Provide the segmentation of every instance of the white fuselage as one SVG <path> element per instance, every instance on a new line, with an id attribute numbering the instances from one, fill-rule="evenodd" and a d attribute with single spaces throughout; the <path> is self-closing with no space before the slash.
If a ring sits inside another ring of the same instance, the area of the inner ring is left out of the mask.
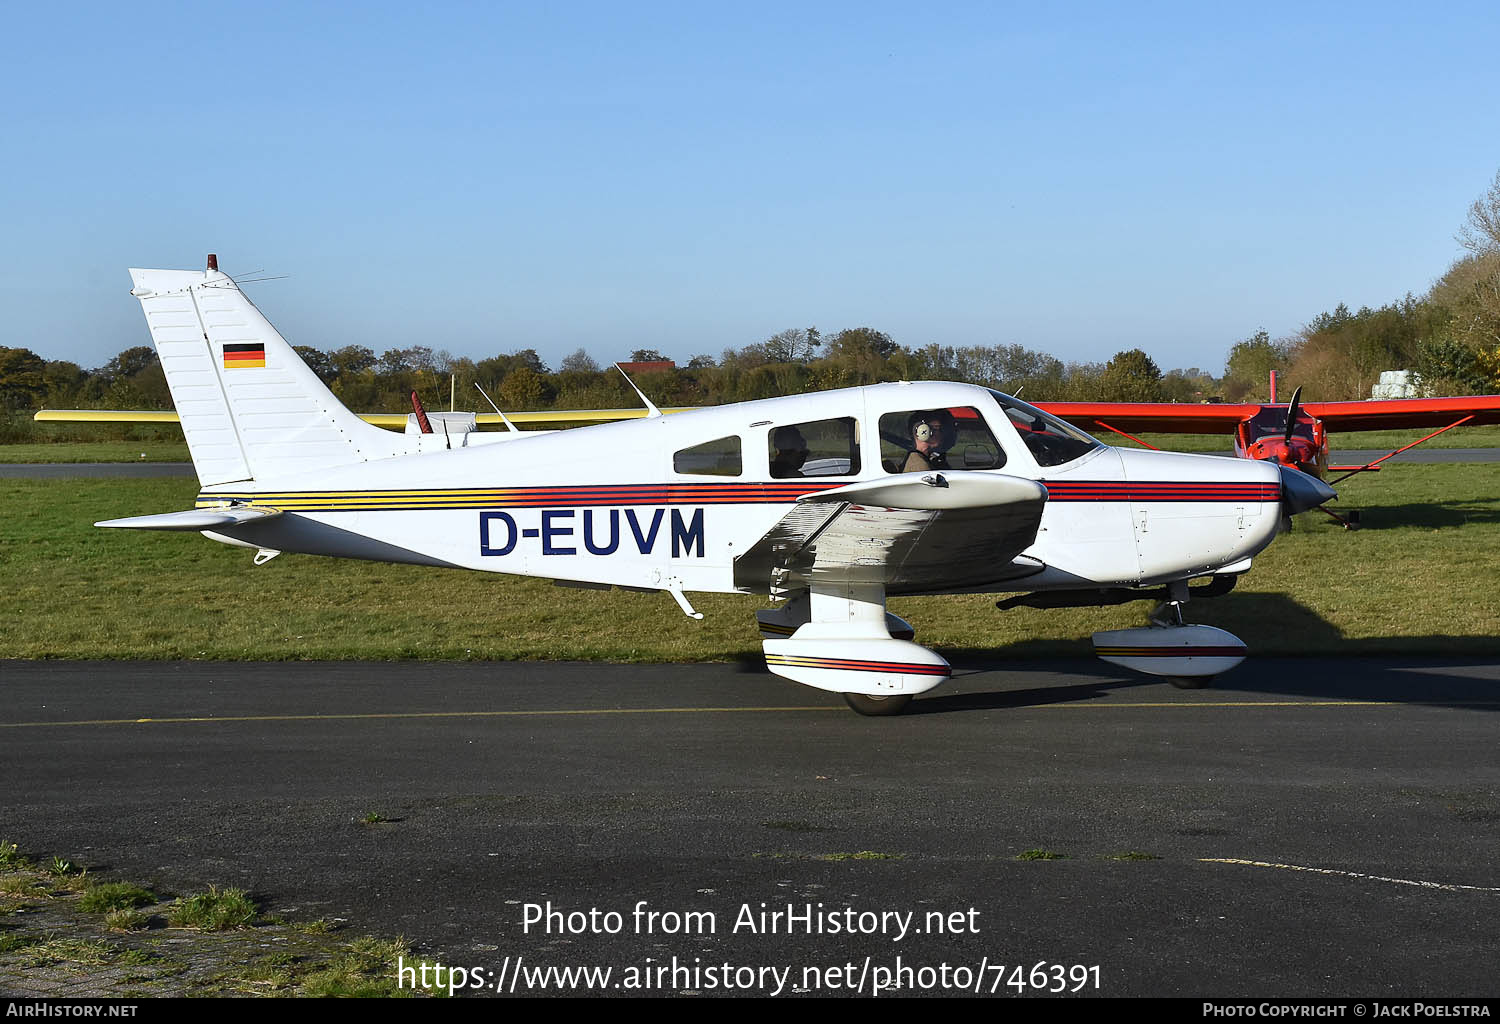
<path id="1" fill-rule="evenodd" d="M 1042 481 L 1050 493 L 1034 545 L 1026 553 L 1046 569 L 992 590 L 1138 585 L 1199 576 L 1248 559 L 1274 539 L 1279 518 L 1277 469 L 1259 462 L 1099 447 L 1061 465 L 1042 466 L 987 390 L 965 384 L 924 382 L 882 385 L 739 404 L 376 460 L 268 480 L 204 488 L 199 507 L 235 501 L 281 508 L 282 517 L 222 531 L 215 538 L 262 548 L 447 566 L 606 585 L 705 592 L 767 591 L 767 581 L 735 580 L 734 562 L 793 509 L 800 494 L 893 475 L 881 456 L 880 416 L 910 409 L 969 407 L 979 412 L 1005 455 L 995 472 Z M 856 420 L 856 458 L 809 465 L 794 479 L 771 475 L 772 439 L 778 426 L 848 417 Z M 742 454 L 738 476 L 698 471 L 682 453 L 710 441 L 736 438 Z"/>

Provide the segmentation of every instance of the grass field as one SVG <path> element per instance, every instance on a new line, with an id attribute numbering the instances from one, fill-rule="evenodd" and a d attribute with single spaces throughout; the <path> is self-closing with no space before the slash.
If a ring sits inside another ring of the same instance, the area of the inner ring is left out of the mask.
<path id="1" fill-rule="evenodd" d="M 190 461 L 186 443 L 178 439 L 71 441 L 64 429 L 58 429 L 56 441 L 0 444 L 0 463 L 139 462 Z M 1372 449 L 1391 451 L 1413 442 L 1429 431 L 1423 430 L 1405 430 L 1334 434 L 1330 437 L 1333 451 Z M 1195 452 L 1227 452 L 1233 448 L 1227 432 L 1210 435 L 1180 434 L 1143 434 L 1139 436 L 1148 443 L 1164 450 Z M 1442 448 L 1500 447 L 1500 425 L 1449 430 L 1424 444 L 1429 447 Z M 1134 442 L 1101 428 L 1092 432 L 1103 442 L 1124 447 L 1137 447 Z"/>
<path id="2" fill-rule="evenodd" d="M 20 443 L 0 445 L 0 463 L 25 464 L 50 463 L 139 462 L 182 462 L 191 461 L 185 441 L 179 440 L 107 441 L 63 441 L 47 443 Z"/>
<path id="3" fill-rule="evenodd" d="M 751 614 L 765 599 L 719 595 L 694 597 L 704 621 L 689 621 L 666 594 L 610 593 L 558 588 L 543 580 L 285 555 L 257 568 L 251 565 L 251 552 L 214 543 L 194 534 L 106 531 L 90 526 L 97 519 L 190 508 L 196 487 L 183 479 L 69 480 L 0 482 L 0 558 L 8 588 L 7 613 L 0 621 L 0 656 L 16 658 L 399 659 L 567 659 L 639 661 L 733 660 L 760 656 Z M 1344 484 L 1340 507 L 1363 509 L 1366 528 L 1349 534 L 1316 512 L 1301 515 L 1292 534 L 1278 538 L 1230 596 L 1190 604 L 1189 620 L 1229 628 L 1260 654 L 1410 652 L 1500 654 L 1500 464 L 1406 465 Z M 1091 631 L 1143 624 L 1148 602 L 1103 609 L 995 611 L 992 597 L 970 595 L 894 599 L 891 608 L 917 625 L 919 641 L 957 657 L 969 654 L 1088 654 Z"/>

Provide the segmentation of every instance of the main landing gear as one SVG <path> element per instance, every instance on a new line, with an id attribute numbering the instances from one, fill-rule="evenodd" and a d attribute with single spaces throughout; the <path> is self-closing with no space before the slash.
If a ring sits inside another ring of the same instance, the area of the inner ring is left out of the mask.
<path id="1" fill-rule="evenodd" d="M 913 699 L 909 694 L 882 696 L 845 692 L 844 697 L 848 706 L 858 714 L 869 717 L 892 716 L 902 713 Z"/>
<path id="2" fill-rule="evenodd" d="M 864 716 L 890 716 L 903 712 L 914 695 L 933 688 L 950 677 L 951 668 L 941 656 L 911 641 L 914 633 L 910 624 L 886 611 L 883 582 L 816 582 L 780 608 L 757 612 L 767 666 L 773 673 L 816 688 L 841 693 L 852 710 Z"/>

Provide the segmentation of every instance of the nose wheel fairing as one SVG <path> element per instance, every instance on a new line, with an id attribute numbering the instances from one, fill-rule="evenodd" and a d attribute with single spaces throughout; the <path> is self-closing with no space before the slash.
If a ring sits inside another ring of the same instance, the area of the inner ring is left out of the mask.
<path id="1" fill-rule="evenodd" d="M 1183 623 L 1183 608 L 1192 594 L 1187 581 L 1175 581 L 1167 586 L 1167 599 L 1156 605 L 1149 617 L 1149 625 L 1125 630 L 1100 631 L 1093 634 L 1094 653 L 1104 661 L 1145 674 L 1165 677 L 1180 687 L 1193 688 L 1205 685 L 1210 678 L 1240 665 L 1247 653 L 1246 644 L 1234 635 L 1216 627 Z"/>
<path id="2" fill-rule="evenodd" d="M 1214 676 L 1240 665 L 1247 653 L 1246 644 L 1231 633 L 1211 626 L 1173 624 L 1097 632 L 1093 634 L 1094 653 L 1106 662 L 1145 674 L 1175 678 L 1202 678 Z"/>

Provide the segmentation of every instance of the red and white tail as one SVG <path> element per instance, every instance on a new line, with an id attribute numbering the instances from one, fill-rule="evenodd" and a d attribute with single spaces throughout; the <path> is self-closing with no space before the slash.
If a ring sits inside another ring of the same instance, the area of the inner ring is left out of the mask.
<path id="1" fill-rule="evenodd" d="M 367 423 L 343 406 L 229 277 L 218 271 L 212 256 L 207 271 L 132 269 L 133 293 L 140 301 L 202 486 L 274 479 L 401 454 L 406 448 L 400 436 Z"/>

